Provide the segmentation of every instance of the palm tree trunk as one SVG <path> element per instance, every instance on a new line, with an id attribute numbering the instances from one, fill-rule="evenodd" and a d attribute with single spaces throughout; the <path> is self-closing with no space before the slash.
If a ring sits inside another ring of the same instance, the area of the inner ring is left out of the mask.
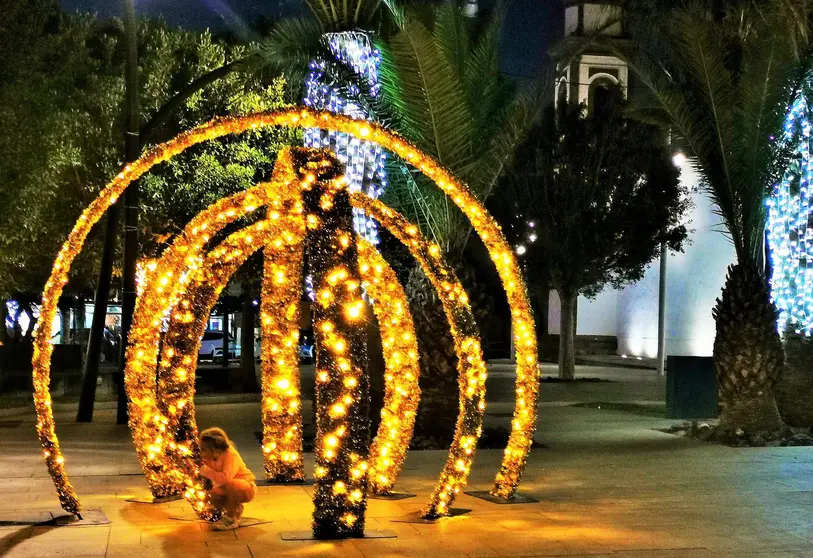
<path id="1" fill-rule="evenodd" d="M 789 330 L 784 337 L 784 345 L 786 358 L 784 369 L 776 385 L 776 397 L 780 415 L 787 425 L 798 427 L 810 427 L 813 423 L 813 358 L 813 340 Z"/>
<path id="2" fill-rule="evenodd" d="M 241 351 L 240 380 L 238 384 L 242 392 L 258 392 L 260 389 L 256 377 L 256 366 L 254 348 L 254 338 L 255 316 L 253 301 L 254 293 L 252 286 L 250 284 L 242 283 L 243 295 L 243 306 L 241 316 Z"/>
<path id="3" fill-rule="evenodd" d="M 8 345 L 10 340 L 10 336 L 6 327 L 6 320 L 8 316 L 8 310 L 5 299 L 0 299 L 0 345 Z"/>
<path id="4" fill-rule="evenodd" d="M 441 445 L 448 444 L 453 437 L 458 413 L 459 391 L 457 376 L 457 359 L 454 342 L 443 307 L 430 282 L 417 266 L 411 270 L 405 286 L 405 292 L 409 301 L 419 343 L 421 370 L 420 386 L 421 398 L 415 429 L 415 436 L 433 439 Z M 471 267 L 460 264 L 453 266 L 457 276 L 468 295 L 471 308 L 478 325 L 484 323 L 491 311 L 491 300 L 482 283 L 478 282 Z"/>
<path id="5" fill-rule="evenodd" d="M 122 329 L 121 355 L 119 363 L 117 417 L 117 424 L 127 424 L 128 420 L 127 398 L 125 390 L 124 372 L 126 364 L 126 353 L 129 331 L 134 313 L 136 294 L 135 279 L 138 248 L 138 207 L 139 201 L 138 182 L 136 181 L 125 190 L 124 199 L 124 245 L 122 315 L 121 325 Z M 127 129 L 125 136 L 125 158 L 127 162 L 133 162 L 139 157 L 141 149 L 139 135 L 138 63 L 137 52 L 137 34 L 133 0 L 124 0 L 125 23 L 127 50 L 126 77 Z"/>
<path id="6" fill-rule="evenodd" d="M 714 360 L 721 412 L 720 426 L 731 433 L 740 430 L 749 435 L 775 432 L 784 426 L 778 411 L 774 393 L 775 385 L 782 372 L 784 357 L 782 344 L 776 327 L 777 309 L 771 301 L 767 281 L 755 264 L 747 263 L 730 266 L 722 295 L 712 312 L 716 323 L 716 335 L 714 345 Z"/>
<path id="7" fill-rule="evenodd" d="M 560 317 L 559 350 L 559 378 L 565 380 L 571 380 L 575 378 L 575 351 L 574 346 L 576 326 L 575 318 L 577 295 L 565 290 L 557 290 L 560 298 L 561 308 Z"/>

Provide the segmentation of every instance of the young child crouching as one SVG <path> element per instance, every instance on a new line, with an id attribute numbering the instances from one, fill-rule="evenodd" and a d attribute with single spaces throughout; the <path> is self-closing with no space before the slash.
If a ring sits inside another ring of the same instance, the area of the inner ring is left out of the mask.
<path id="1" fill-rule="evenodd" d="M 212 526 L 216 530 L 229 530 L 236 529 L 242 516 L 244 505 L 255 497 L 256 491 L 255 477 L 247 467 L 222 428 L 210 428 L 200 433 L 199 442 L 204 465 L 200 469 L 201 474 L 212 481 L 214 486 L 209 490 L 212 505 L 225 510 L 223 518 Z"/>

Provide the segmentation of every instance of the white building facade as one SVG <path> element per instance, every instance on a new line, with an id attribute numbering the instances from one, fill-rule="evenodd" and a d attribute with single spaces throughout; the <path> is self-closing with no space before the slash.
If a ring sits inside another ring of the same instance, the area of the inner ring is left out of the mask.
<path id="1" fill-rule="evenodd" d="M 687 218 L 687 224 L 690 234 L 683 253 L 668 254 L 666 269 L 665 351 L 667 355 L 692 356 L 711 356 L 715 333 L 712 310 L 724 284 L 727 269 L 735 260 L 734 249 L 725 235 L 721 220 L 714 212 L 710 198 L 700 190 L 699 177 L 685 157 L 676 156 L 675 161 L 681 168 L 681 180 L 691 193 L 692 208 Z M 600 336 L 617 338 L 617 354 L 631 357 L 656 358 L 658 351 L 658 323 L 660 262 L 657 258 L 650 266 L 642 280 L 620 290 L 606 289 L 594 299 L 579 298 L 577 309 L 577 336 Z M 630 74 L 624 62 L 606 52 L 586 52 L 561 68 L 556 91 L 556 103 L 567 102 L 585 103 L 590 111 L 603 84 L 618 84 L 628 95 Z M 610 36 L 623 40 L 624 32 L 620 9 L 609 4 L 570 1 L 566 3 L 565 27 L 566 37 L 577 36 L 598 29 Z M 560 303 L 556 292 L 551 292 L 549 302 L 548 333 L 559 334 Z"/>

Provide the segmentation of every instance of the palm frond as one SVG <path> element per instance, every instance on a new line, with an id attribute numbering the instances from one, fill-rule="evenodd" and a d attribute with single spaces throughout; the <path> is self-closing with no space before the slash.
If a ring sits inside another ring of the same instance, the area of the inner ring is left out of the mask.
<path id="1" fill-rule="evenodd" d="M 482 200 L 486 200 L 492 193 L 500 176 L 506 167 L 510 165 L 518 146 L 522 143 L 531 127 L 540 119 L 544 112 L 545 100 L 549 93 L 549 88 L 553 80 L 547 75 L 526 90 L 517 95 L 515 99 L 503 110 L 504 116 L 498 128 L 494 131 L 488 146 L 475 169 L 474 174 L 477 178 L 471 184 L 477 196 Z"/>
<path id="2" fill-rule="evenodd" d="M 433 31 L 435 40 L 446 61 L 454 71 L 458 80 L 463 81 L 466 74 L 467 62 L 469 57 L 470 41 L 466 21 L 460 9 L 452 4 L 444 4 L 438 8 L 435 25 Z"/>
<path id="3" fill-rule="evenodd" d="M 792 100 L 790 95 L 799 88 L 791 83 L 795 80 L 794 46 L 785 34 L 765 33 L 747 38 L 743 43 L 743 62 L 736 91 L 734 135 L 736 139 L 732 154 L 737 164 L 732 168 L 733 177 L 741 191 L 740 195 L 741 215 L 746 251 L 756 258 L 762 248 L 765 217 L 763 201 L 767 190 L 778 178 L 776 174 L 781 166 L 776 156 L 777 142 L 772 142 L 766 131 L 782 129 L 786 109 Z"/>
<path id="4" fill-rule="evenodd" d="M 376 16 L 382 0 L 305 0 L 307 5 L 322 26 L 331 31 L 343 31 L 361 28 L 367 28 Z"/>
<path id="5" fill-rule="evenodd" d="M 252 61 L 259 70 L 278 73 L 289 73 L 293 71 L 303 75 L 307 72 L 308 64 L 314 59 L 317 52 L 324 48 L 322 38 L 325 29 L 319 22 L 309 18 L 294 18 L 283 20 L 276 24 L 269 34 L 257 47 L 256 54 Z"/>
<path id="6" fill-rule="evenodd" d="M 461 85 L 455 78 L 455 73 L 445 59 L 429 30 L 411 17 L 406 17 L 402 30 L 391 39 L 389 56 L 383 56 L 380 77 L 383 92 L 403 118 L 405 135 L 436 158 L 441 164 L 454 171 L 468 165 L 471 158 L 470 139 L 473 127 L 468 104 L 461 101 L 464 97 Z"/>

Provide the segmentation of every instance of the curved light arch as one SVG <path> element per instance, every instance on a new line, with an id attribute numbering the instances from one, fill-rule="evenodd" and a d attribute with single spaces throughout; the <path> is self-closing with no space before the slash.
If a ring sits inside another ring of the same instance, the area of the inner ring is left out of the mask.
<path id="1" fill-rule="evenodd" d="M 416 334 L 406 295 L 393 269 L 371 243 L 360 238 L 357 244 L 360 264 L 359 271 L 363 286 L 373 302 L 372 306 L 378 322 L 385 364 L 384 404 L 381 410 L 381 420 L 378 431 L 370 447 L 369 454 L 370 468 L 368 472 L 368 481 L 371 491 L 377 495 L 390 493 L 402 469 L 413 433 L 420 395 L 419 379 L 420 375 L 419 354 Z"/>
<path id="2" fill-rule="evenodd" d="M 431 282 L 440 299 L 450 327 L 458 360 L 458 383 L 460 394 L 459 412 L 454 436 L 446 463 L 434 491 L 422 512 L 422 517 L 433 518 L 448 515 L 451 505 L 459 491 L 466 485 L 482 430 L 482 421 L 485 408 L 485 386 L 487 371 L 482 355 L 478 329 L 465 291 L 453 271 L 443 260 L 439 246 L 426 241 L 417 228 L 401 215 L 377 200 L 351 192 L 351 200 L 354 207 L 361 209 L 376 220 L 407 247 Z"/>
<path id="3" fill-rule="evenodd" d="M 539 372 L 532 313 L 514 254 L 500 231 L 500 227 L 471 192 L 435 161 L 398 136 L 377 125 L 329 113 L 304 110 L 288 110 L 271 113 L 213 120 L 152 149 L 121 172 L 82 213 L 56 258 L 53 269 L 44 289 L 41 310 L 42 323 L 50 323 L 56 313 L 56 304 L 68 279 L 68 272 L 92 227 L 130 184 L 158 163 L 168 160 L 193 145 L 225 135 L 262 127 L 277 126 L 333 129 L 385 147 L 418 169 L 434 182 L 464 213 L 487 248 L 502 280 L 511 310 L 517 357 L 517 399 L 509 442 L 491 493 L 507 498 L 513 496 L 526 462 L 536 421 Z M 50 363 L 53 349 L 46 331 L 41 328 L 36 335 L 33 360 L 34 403 L 38 416 L 37 429 L 46 463 L 57 490 L 63 509 L 78 514 L 79 503 L 65 471 L 64 462 L 55 430 L 49 390 L 50 378 Z"/>

